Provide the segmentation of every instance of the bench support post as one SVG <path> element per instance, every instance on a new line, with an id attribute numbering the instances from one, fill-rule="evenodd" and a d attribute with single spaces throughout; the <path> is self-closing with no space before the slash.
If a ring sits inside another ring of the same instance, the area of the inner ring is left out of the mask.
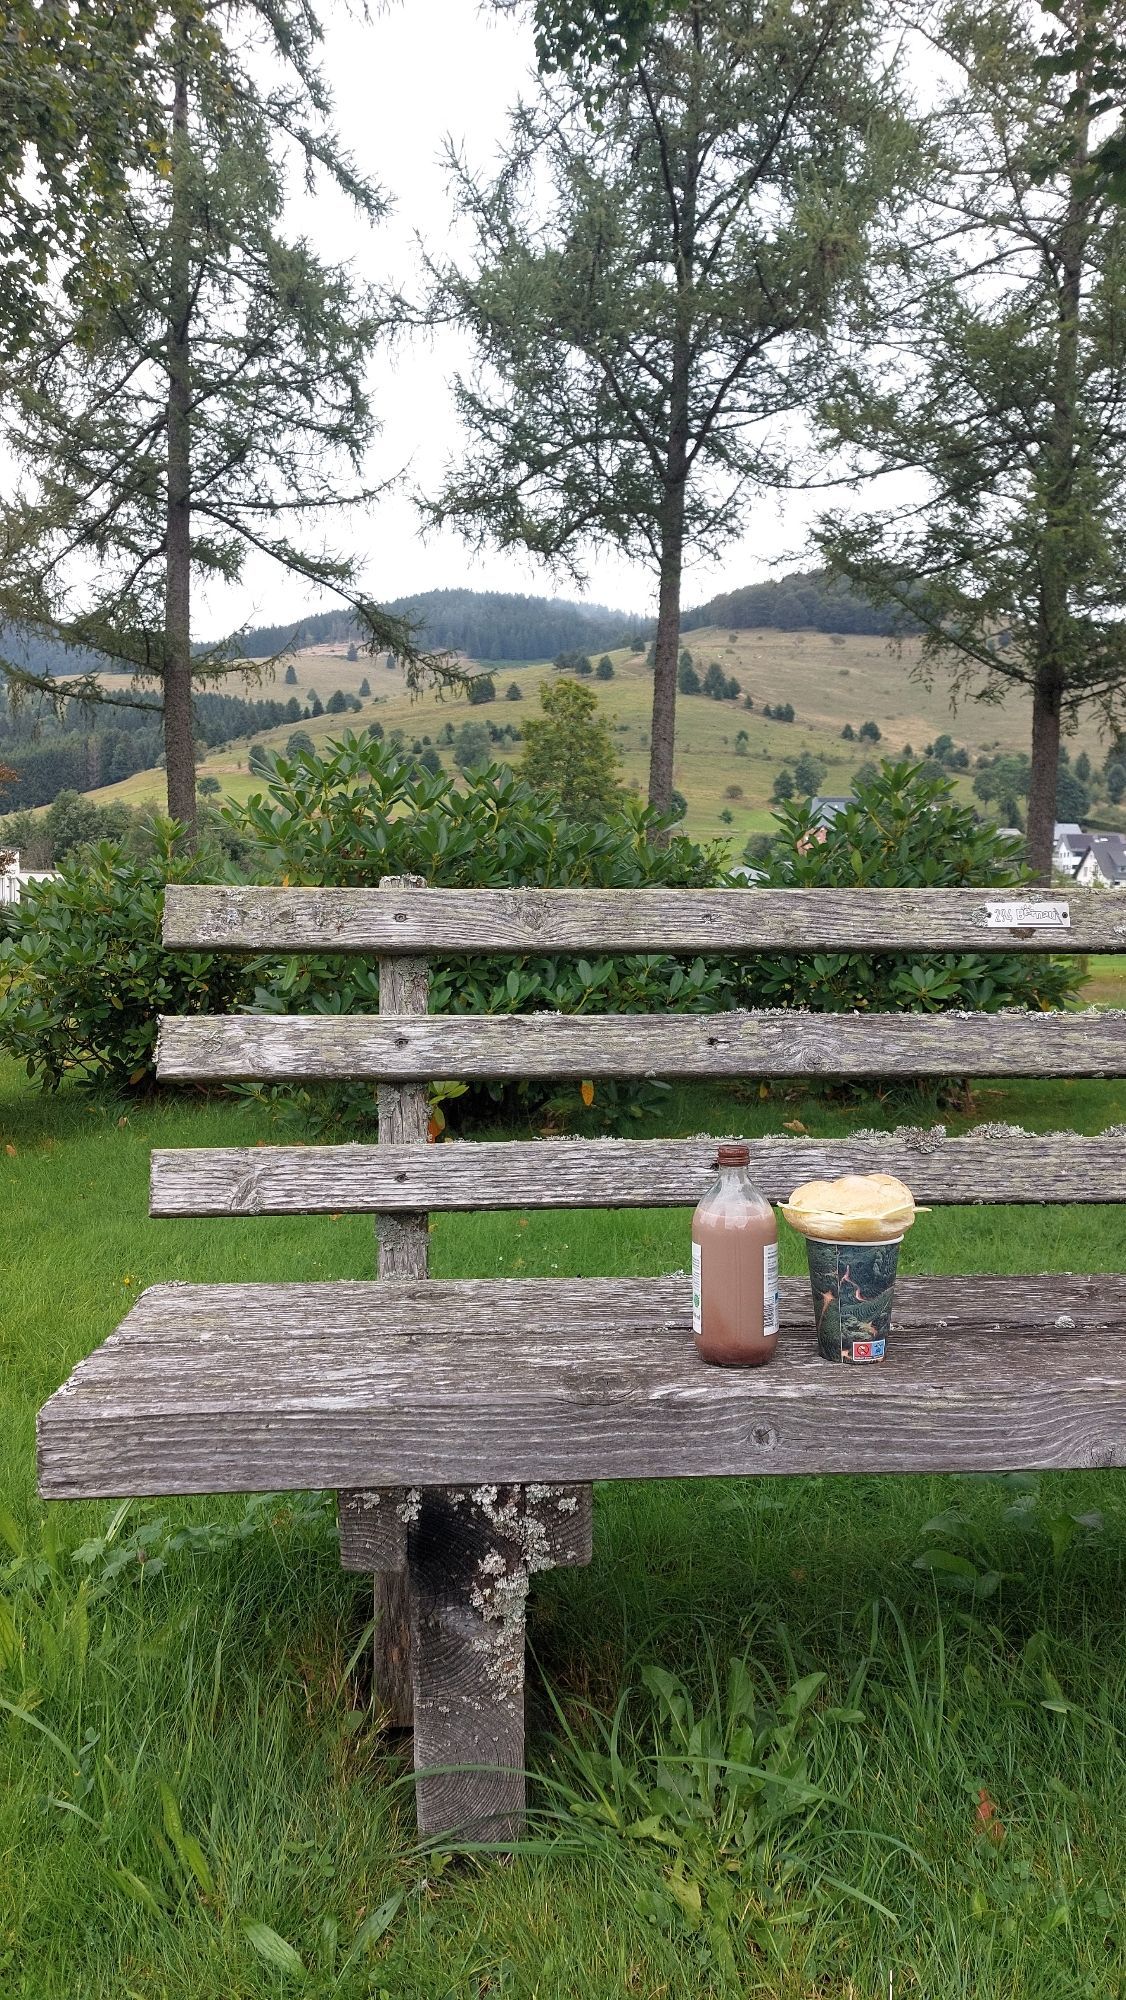
<path id="1" fill-rule="evenodd" d="M 592 1496 L 588 1487 L 479 1488 L 472 1493 L 440 1489 L 341 1493 L 338 1503 L 342 1564 L 375 1576 L 374 1694 L 387 1727 L 413 1727 L 421 1833 L 474 1832 L 475 1838 L 510 1839 L 524 1823 L 524 1610 L 530 1577 L 537 1569 L 591 1560 Z M 385 1214 L 377 1217 L 379 1278 L 416 1279 L 428 1276 L 428 1216 Z M 379 1139 L 383 1144 L 427 1144 L 430 1103 L 425 1085 L 380 1085 L 378 1092 Z M 430 976 L 427 958 L 384 956 L 379 959 L 379 1012 L 397 1015 L 427 1014 Z M 380 889 L 424 888 L 422 877 L 384 877 Z M 451 1764 L 480 1767 L 445 1776 L 436 1767 Z"/>
<path id="2" fill-rule="evenodd" d="M 375 1567 L 375 1623 L 373 1677 L 375 1695 L 389 1727 L 410 1727 L 413 1717 L 411 1666 L 411 1623 L 405 1574 L 408 1507 L 406 1493 L 388 1492 L 382 1495 L 383 1511 L 396 1515 L 401 1533 L 389 1553 L 392 1559 Z M 416 1279 L 428 1276 L 428 1216 L 384 1214 L 377 1217 L 379 1278 Z M 378 1134 L 381 1144 L 427 1144 L 429 1108 L 426 1085 L 380 1085 L 378 1089 Z M 379 959 L 379 1012 L 398 1015 L 428 1013 L 430 974 L 427 958 L 385 956 Z M 380 889 L 425 888 L 424 877 L 382 877 Z"/>
<path id="3" fill-rule="evenodd" d="M 557 1564 L 590 1561 L 589 1488 L 527 1488 L 511 1485 L 460 1489 L 426 1489 L 417 1497 L 418 1517 L 410 1528 L 408 1552 L 417 1809 L 419 1833 L 508 1842 L 522 1834 L 525 1808 L 524 1745 L 525 1614 L 531 1576 Z"/>

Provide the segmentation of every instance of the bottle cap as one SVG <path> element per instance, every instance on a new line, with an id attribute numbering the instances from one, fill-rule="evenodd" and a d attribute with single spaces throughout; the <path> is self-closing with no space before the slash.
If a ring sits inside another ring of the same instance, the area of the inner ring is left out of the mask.
<path id="1" fill-rule="evenodd" d="M 719 1144 L 717 1151 L 716 1165 L 721 1167 L 726 1166 L 748 1166 L 750 1159 L 749 1147 L 745 1141 Z"/>

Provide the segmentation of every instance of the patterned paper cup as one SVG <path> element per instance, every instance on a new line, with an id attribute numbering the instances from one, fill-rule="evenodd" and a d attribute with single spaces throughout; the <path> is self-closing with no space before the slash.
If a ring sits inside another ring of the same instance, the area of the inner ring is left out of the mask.
<path id="1" fill-rule="evenodd" d="M 885 1358 L 890 1327 L 900 1238 L 883 1242 L 835 1242 L 806 1238 L 819 1353 L 831 1362 L 877 1363 Z"/>

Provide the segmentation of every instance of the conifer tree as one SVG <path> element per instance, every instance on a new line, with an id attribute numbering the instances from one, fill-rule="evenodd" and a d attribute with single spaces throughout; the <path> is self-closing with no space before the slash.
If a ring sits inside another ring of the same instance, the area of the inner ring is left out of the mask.
<path id="1" fill-rule="evenodd" d="M 789 475 L 782 419 L 810 403 L 833 328 L 860 303 L 865 268 L 914 156 L 875 9 L 868 0 L 686 0 L 665 10 L 552 1 L 541 11 L 542 59 L 558 66 L 537 99 L 517 109 L 503 174 L 488 184 L 452 160 L 459 208 L 477 235 L 472 262 L 435 266 L 434 315 L 459 319 L 472 333 L 480 365 L 455 383 L 467 448 L 429 510 L 478 541 L 525 549 L 579 578 L 587 550 L 606 545 L 646 562 L 657 583 L 649 798 L 662 809 L 671 801 L 682 569 L 687 555 L 715 552 L 742 529 L 755 496 Z"/>
<path id="2" fill-rule="evenodd" d="M 34 678 L 0 659 L 10 682 L 120 702 L 157 690 L 163 705 L 168 811 L 191 831 L 197 814 L 191 688 L 233 669 L 238 639 L 203 653 L 193 642 L 193 589 L 199 581 L 236 581 L 251 551 L 348 602 L 370 644 L 393 645 L 417 673 L 422 665 L 409 631 L 364 597 L 355 561 L 301 530 L 320 514 L 372 498 L 362 467 L 375 426 L 364 375 L 380 327 L 372 295 L 347 268 L 324 262 L 307 241 L 286 234 L 283 215 L 287 171 L 295 160 L 348 195 L 363 220 L 379 217 L 384 201 L 337 145 L 316 57 L 319 26 L 308 0 L 236 0 L 222 15 L 191 0 L 171 0 L 155 9 L 144 60 L 156 138 L 107 225 L 115 282 L 109 296 L 81 297 L 60 326 L 53 313 L 10 387 L 7 443 L 25 477 L 0 514 L 0 615 L 93 651 L 131 672 L 138 693 L 106 693 L 93 675 Z M 256 81 L 271 63 L 278 80 L 267 86 Z"/>
<path id="3" fill-rule="evenodd" d="M 1031 775 L 1027 824 L 1027 857 L 1040 880 L 1050 881 L 1062 730 L 1086 707 L 1112 725 L 1126 716 L 1126 625 L 1121 588 L 1126 562 L 1126 218 L 1108 174 L 1093 169 L 1095 56 L 1073 76 L 1045 73 L 1038 24 L 1028 0 L 992 0 L 988 6 L 955 6 L 935 30 L 960 81 L 941 113 L 949 164 L 922 224 L 932 243 L 915 251 L 883 303 L 890 336 L 844 375 L 826 411 L 834 433 L 869 471 L 910 470 L 922 483 L 914 506 L 826 518 L 818 539 L 835 568 L 880 604 L 897 605 L 923 628 L 923 673 L 950 673 L 954 690 L 998 700 L 1010 689 L 1031 695 Z M 1126 4 L 1111 0 L 1100 18 L 1126 31 Z M 1085 0 L 1065 0 L 1066 17 L 1078 35 Z"/>

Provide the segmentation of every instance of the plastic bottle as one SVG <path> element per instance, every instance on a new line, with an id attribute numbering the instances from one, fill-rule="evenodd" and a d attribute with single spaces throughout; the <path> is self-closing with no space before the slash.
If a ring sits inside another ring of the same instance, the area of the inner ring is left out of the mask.
<path id="1" fill-rule="evenodd" d="M 748 1181 L 749 1149 L 746 1144 L 720 1144 L 716 1162 L 719 1174 L 697 1207 L 692 1222 L 693 1327 L 697 1349 L 703 1360 L 720 1365 L 757 1366 L 769 1361 L 776 1352 L 778 1332 L 777 1227 L 772 1207 Z"/>

